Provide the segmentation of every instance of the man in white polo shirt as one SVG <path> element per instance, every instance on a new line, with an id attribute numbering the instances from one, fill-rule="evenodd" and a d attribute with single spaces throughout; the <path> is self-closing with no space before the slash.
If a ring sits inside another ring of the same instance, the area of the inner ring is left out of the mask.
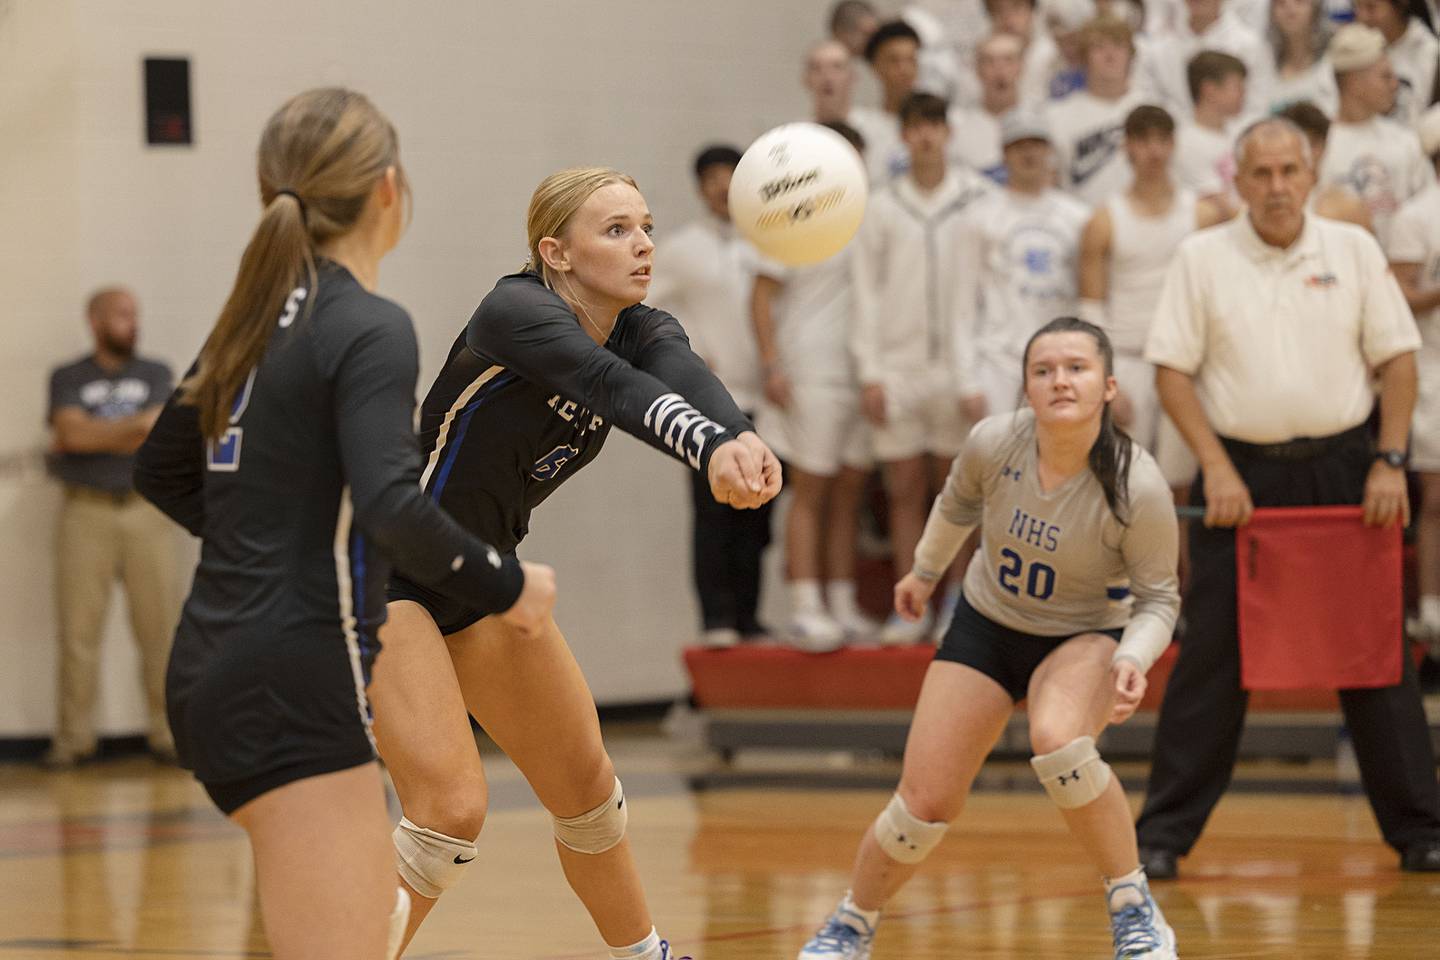
<path id="1" fill-rule="evenodd" d="M 1247 523 L 1254 507 L 1363 504 L 1367 524 L 1406 523 L 1405 448 L 1416 388 L 1415 352 L 1421 343 L 1415 321 L 1376 241 L 1359 227 L 1305 214 L 1305 202 L 1315 180 L 1305 135 L 1289 121 L 1273 117 L 1253 125 L 1238 139 L 1236 188 L 1249 211 L 1230 223 L 1184 240 L 1167 277 L 1146 349 L 1163 405 L 1202 465 L 1191 502 L 1205 508 L 1205 523 L 1190 532 L 1191 583 L 1183 602 L 1187 627 L 1162 705 L 1154 743 L 1148 795 L 1137 826 L 1142 862 L 1152 880 L 1176 876 L 1176 858 L 1189 852 L 1230 779 L 1248 700 L 1240 685 L 1234 527 Z M 1440 791 L 1436 784 L 1435 759 L 1412 663 L 1406 656 L 1401 682 L 1395 686 L 1338 691 L 1369 799 L 1385 840 L 1400 853 L 1403 870 L 1440 872 Z M 1379 437 L 1373 443 L 1366 425 L 1374 406 L 1372 371 L 1379 380 Z"/>

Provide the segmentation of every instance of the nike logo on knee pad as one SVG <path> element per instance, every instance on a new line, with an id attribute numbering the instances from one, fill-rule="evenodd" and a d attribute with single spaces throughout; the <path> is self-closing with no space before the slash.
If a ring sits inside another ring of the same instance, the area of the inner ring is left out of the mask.
<path id="1" fill-rule="evenodd" d="M 453 862 L 458 865 L 468 864 L 468 863 L 473 861 L 477 857 L 473 856 L 469 858 L 463 859 L 458 855 L 456 855 Z"/>

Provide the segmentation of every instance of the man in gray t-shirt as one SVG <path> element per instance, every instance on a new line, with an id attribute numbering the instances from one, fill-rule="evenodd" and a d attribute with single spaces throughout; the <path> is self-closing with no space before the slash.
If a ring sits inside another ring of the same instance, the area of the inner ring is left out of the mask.
<path id="1" fill-rule="evenodd" d="M 95 347 L 90 355 L 51 372 L 48 421 L 54 436 L 52 471 L 65 487 L 57 537 L 56 594 L 60 641 L 58 728 L 46 761 L 50 766 L 70 766 L 96 752 L 96 734 L 93 722 L 100 643 L 113 584 L 118 579 L 125 587 L 132 629 L 141 652 L 148 707 L 148 742 L 157 757 L 169 760 L 174 754 L 164 708 L 164 674 L 179 602 L 174 536 L 161 514 L 132 492 L 133 456 L 172 391 L 174 378 L 166 364 L 135 356 L 139 310 L 133 293 L 119 287 L 102 289 L 91 297 L 87 310 Z"/>

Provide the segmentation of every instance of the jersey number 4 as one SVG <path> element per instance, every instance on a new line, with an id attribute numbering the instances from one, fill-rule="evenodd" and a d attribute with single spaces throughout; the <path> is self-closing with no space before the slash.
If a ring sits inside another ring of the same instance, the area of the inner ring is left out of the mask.
<path id="1" fill-rule="evenodd" d="M 1023 578 L 1025 591 L 1030 597 L 1040 600 L 1048 600 L 1054 591 L 1055 572 L 1052 567 L 1037 561 L 1029 565 L 1028 573 L 1022 578 L 1025 565 L 1020 555 L 1009 548 L 1001 550 L 1003 562 L 998 571 L 998 577 L 1001 587 L 1015 596 L 1019 596 L 1021 592 L 1021 582 Z"/>

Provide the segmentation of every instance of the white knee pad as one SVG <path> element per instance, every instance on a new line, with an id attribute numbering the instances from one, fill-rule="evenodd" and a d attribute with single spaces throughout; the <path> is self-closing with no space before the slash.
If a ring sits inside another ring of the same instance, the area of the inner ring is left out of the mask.
<path id="1" fill-rule="evenodd" d="M 397 870 L 409 886 L 425 898 L 435 899 L 460 879 L 466 867 L 477 855 L 475 841 L 467 841 L 442 834 L 416 825 L 403 816 L 392 835 L 397 853 Z"/>
<path id="2" fill-rule="evenodd" d="M 1075 809 L 1086 805 L 1099 798 L 1110 782 L 1112 771 L 1099 755 L 1092 736 L 1081 736 L 1054 752 L 1032 757 L 1031 764 L 1040 781 L 1056 804 L 1063 809 Z"/>
<path id="3" fill-rule="evenodd" d="M 396 960 L 401 948 L 410 913 L 411 905 L 410 897 L 403 887 L 397 887 L 397 894 L 396 903 L 392 911 L 386 953 L 387 960 Z"/>
<path id="4" fill-rule="evenodd" d="M 897 792 L 874 822 L 874 832 L 881 849 L 894 860 L 906 864 L 916 864 L 922 862 L 940 842 L 949 825 L 946 821 L 927 822 L 920 820 L 913 815 Z"/>
<path id="5" fill-rule="evenodd" d="M 589 811 L 570 818 L 552 817 L 554 834 L 557 840 L 570 850 L 585 854 L 601 854 L 615 847 L 625 835 L 628 818 L 621 782 L 616 776 L 612 793 L 605 802 Z"/>

